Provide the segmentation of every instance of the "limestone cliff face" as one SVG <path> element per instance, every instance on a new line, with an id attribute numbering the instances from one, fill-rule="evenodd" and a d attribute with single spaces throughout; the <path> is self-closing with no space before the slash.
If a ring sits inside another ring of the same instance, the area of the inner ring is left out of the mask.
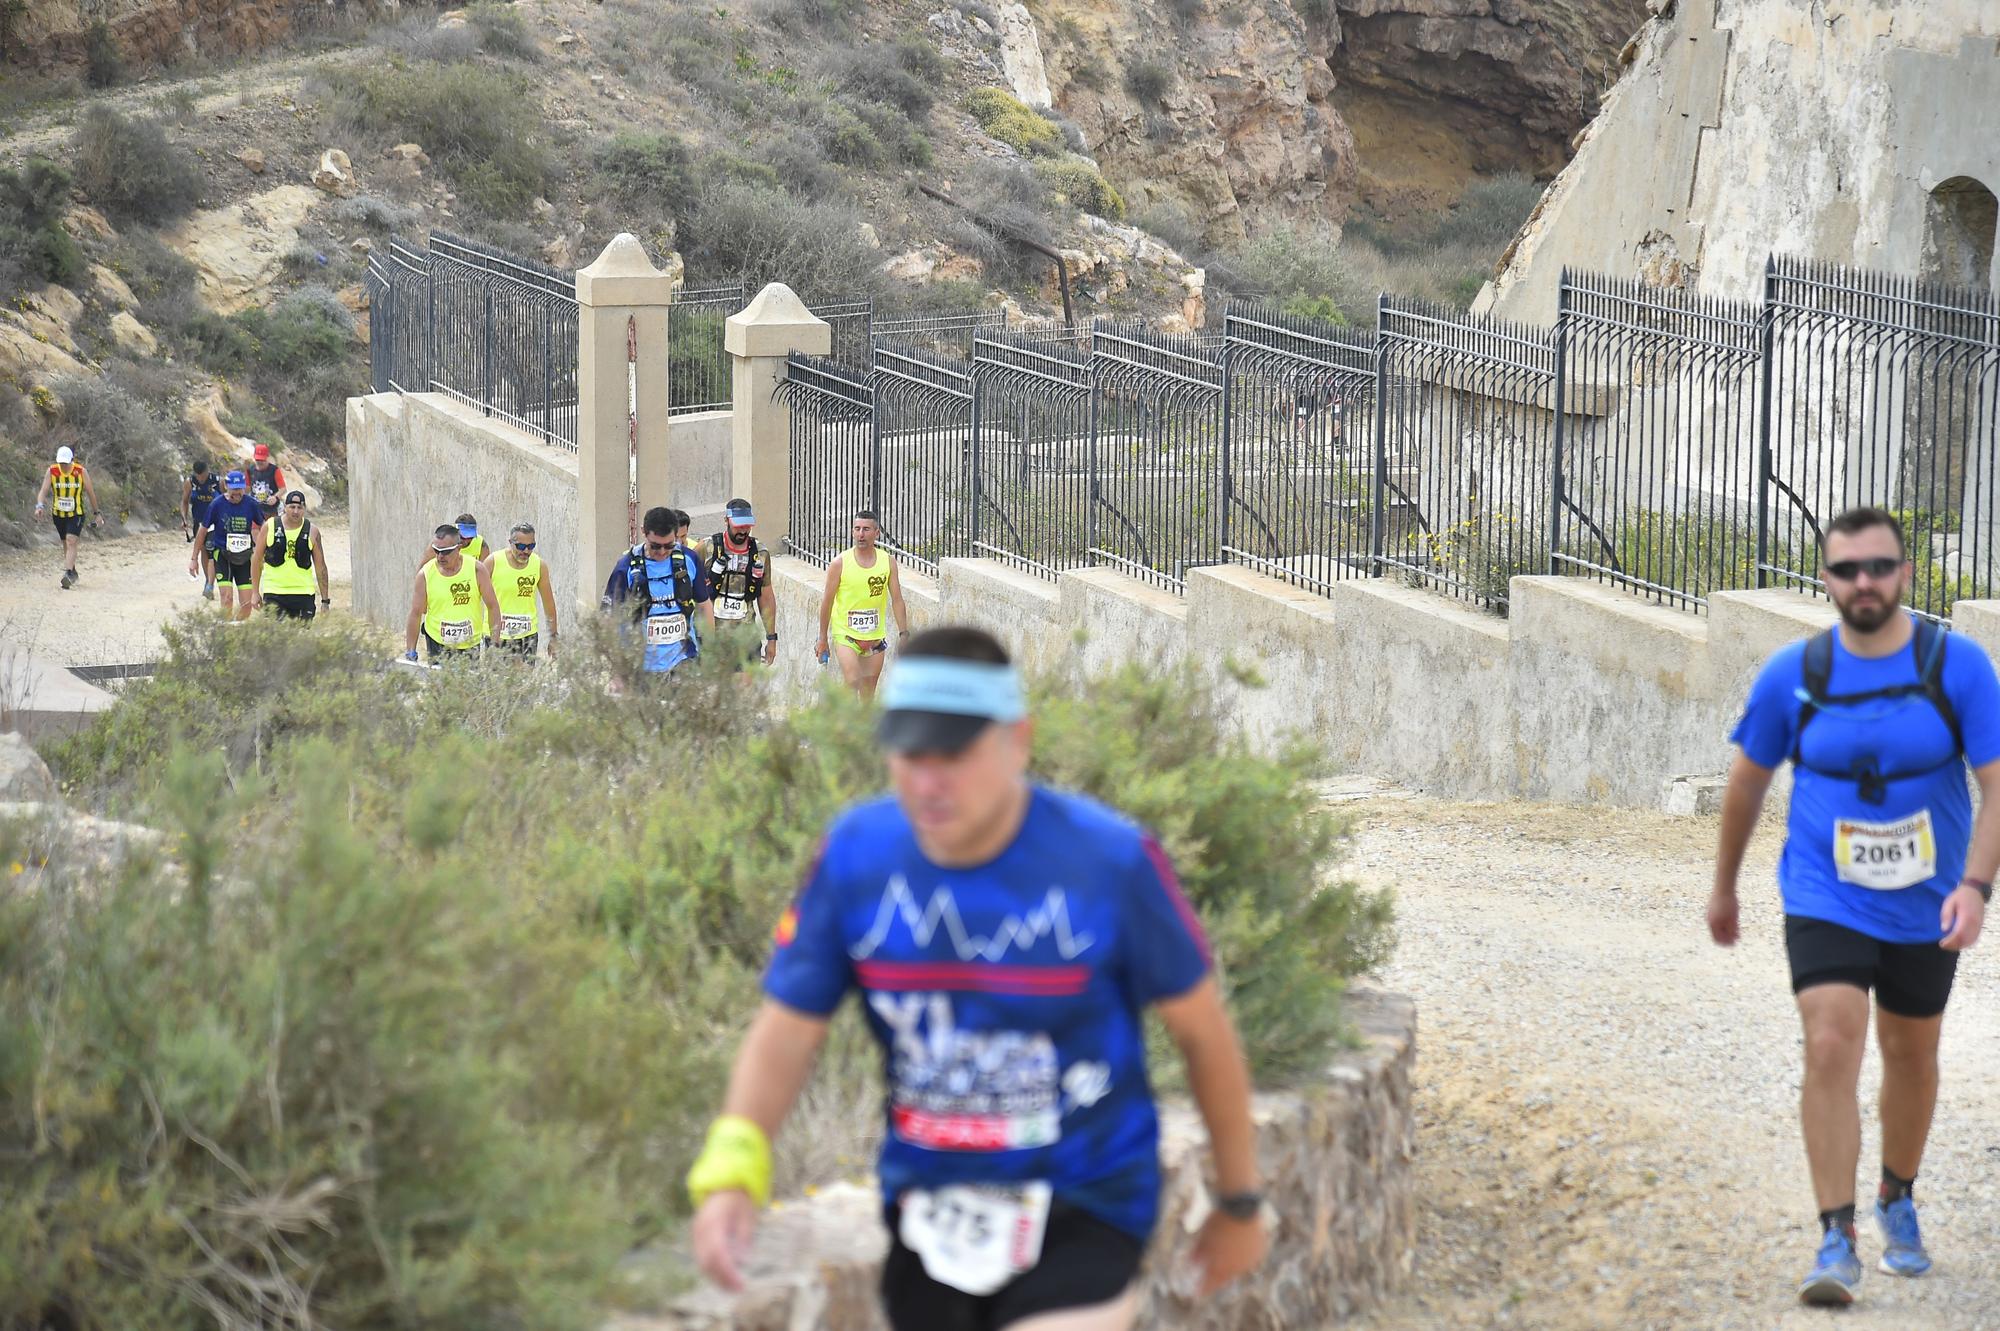
<path id="1" fill-rule="evenodd" d="M 183 55 L 240 53 L 259 50 L 286 39 L 297 15 L 329 9 L 328 0 L 28 0 L 12 21 L 0 62 L 47 68 L 82 64 L 86 32 L 100 20 L 107 25 L 126 63 L 143 67 Z M 377 9 L 377 0 L 340 0 L 338 8 Z"/>
<path id="2" fill-rule="evenodd" d="M 1619 52 L 1647 15 L 1644 0 L 1040 0 L 1031 4 L 1057 108 L 1075 122 L 1120 188 L 1140 203 L 1159 193 L 1177 196 L 1217 240 L 1228 239 L 1261 215 L 1317 213 L 1339 220 L 1357 197 L 1388 213 L 1448 205 L 1474 176 L 1512 170 L 1545 177 L 1560 169 L 1616 68 Z M 1164 89 L 1146 80 L 1148 66 L 1169 73 Z"/>
<path id="3" fill-rule="evenodd" d="M 1328 56 L 1339 83 L 1334 101 L 1353 128 L 1360 148 L 1363 191 L 1375 205 L 1393 212 L 1402 204 L 1435 202 L 1427 195 L 1454 194 L 1468 176 L 1515 169 L 1545 179 L 1568 161 L 1571 139 L 1597 113 L 1599 96 L 1615 75 L 1620 51 L 1648 17 L 1646 0 L 1335 0 L 1338 34 Z"/>
<path id="4" fill-rule="evenodd" d="M 1345 123 L 1329 102 L 1335 80 L 1298 13 L 1284 0 L 1203 0 L 1197 5 L 1159 6 L 1127 0 L 1046 0 L 1033 6 L 1057 108 L 1078 125 L 1092 152 L 1136 207 L 1162 195 L 1177 198 L 1208 230 L 1211 241 L 1241 236 L 1247 212 L 1343 211 L 1355 176 L 1354 145 Z"/>

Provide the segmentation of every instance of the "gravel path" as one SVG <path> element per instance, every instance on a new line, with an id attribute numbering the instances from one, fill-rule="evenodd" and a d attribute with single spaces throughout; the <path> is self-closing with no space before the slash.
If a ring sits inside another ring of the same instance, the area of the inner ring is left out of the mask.
<path id="1" fill-rule="evenodd" d="M 1767 819 L 1743 878 L 1744 940 L 1730 952 L 1709 943 L 1702 917 L 1716 834 L 1715 819 L 1513 804 L 1470 805 L 1374 796 L 1347 805 L 1358 821 L 1353 876 L 1397 891 L 1400 946 L 1382 981 L 1419 1000 L 1420 1247 L 1412 1290 L 1396 1304 L 1354 1324 L 1372 1331 L 1441 1327 L 1876 1328 L 1919 1331 L 2000 1327 L 2000 1044 L 2000 935 L 1965 956 L 1943 1035 L 1941 1099 L 1918 1191 L 1936 1268 L 1920 1281 L 1896 1280 L 1872 1269 L 1881 1245 L 1864 1218 L 1862 1300 L 1843 1315 L 1802 1308 L 1791 1297 L 1816 1245 L 1816 1217 L 1795 1117 L 1802 1053 L 1785 967 L 1773 866 L 1780 841 Z M 1871 1050 L 1864 1074 L 1863 1204 L 1872 1200 L 1879 1135 L 1869 1121 L 1880 1069 Z"/>
<path id="2" fill-rule="evenodd" d="M 124 664 L 156 661 L 163 650 L 161 624 L 182 612 L 203 604 L 200 581 L 186 576 L 187 545 L 179 528 L 106 540 L 86 535 L 79 550 L 80 583 L 69 591 L 60 590 L 61 556 L 54 543 L 0 552 L 0 630 L 10 646 L 25 645 L 31 654 L 62 666 Z M 336 613 L 347 606 L 350 574 L 346 517 L 337 513 L 319 525 L 332 573 L 331 592 Z"/>

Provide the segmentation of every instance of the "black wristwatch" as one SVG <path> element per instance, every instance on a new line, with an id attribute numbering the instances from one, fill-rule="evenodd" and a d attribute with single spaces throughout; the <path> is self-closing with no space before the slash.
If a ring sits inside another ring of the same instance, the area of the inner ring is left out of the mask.
<path id="1" fill-rule="evenodd" d="M 1990 904 L 1993 892 L 1993 884 L 1989 881 L 1984 881 L 1967 878 L 1961 878 L 1959 886 L 1971 887 L 1978 892 L 1984 903 Z"/>
<path id="2" fill-rule="evenodd" d="M 1266 1197 L 1260 1189 L 1241 1192 L 1215 1195 L 1213 1201 L 1217 1210 L 1232 1219 L 1240 1221 L 1255 1220 L 1260 1214 Z"/>
<path id="3" fill-rule="evenodd" d="M 778 634 L 774 632 L 766 634 L 765 641 L 770 642 L 774 642 L 778 640 Z"/>

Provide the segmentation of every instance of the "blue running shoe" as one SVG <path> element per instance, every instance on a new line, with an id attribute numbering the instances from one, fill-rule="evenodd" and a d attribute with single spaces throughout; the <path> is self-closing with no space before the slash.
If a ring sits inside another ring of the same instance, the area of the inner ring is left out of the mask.
<path id="1" fill-rule="evenodd" d="M 1923 1245 L 1914 1202 L 1910 1196 L 1906 1196 L 1886 1206 L 1878 1202 L 1874 1208 L 1874 1215 L 1885 1245 L 1878 1268 L 1886 1274 L 1908 1277 L 1922 1276 L 1931 1268 L 1932 1263 Z"/>
<path id="2" fill-rule="evenodd" d="M 1798 1290 L 1802 1303 L 1818 1306 L 1845 1306 L 1853 1303 L 1863 1274 L 1852 1237 L 1842 1229 L 1832 1228 L 1824 1233 L 1813 1268 Z"/>

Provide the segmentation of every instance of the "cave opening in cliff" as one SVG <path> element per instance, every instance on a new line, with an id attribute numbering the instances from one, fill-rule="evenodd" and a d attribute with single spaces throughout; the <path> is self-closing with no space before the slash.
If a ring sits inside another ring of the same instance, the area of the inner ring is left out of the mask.
<path id="1" fill-rule="evenodd" d="M 1924 278 L 1958 287 L 1982 288 L 1992 285 L 1996 230 L 2000 230 L 2000 202 L 1991 189 L 1970 176 L 1955 176 L 1940 183 L 1930 191 L 1927 202 L 1921 261 Z"/>

